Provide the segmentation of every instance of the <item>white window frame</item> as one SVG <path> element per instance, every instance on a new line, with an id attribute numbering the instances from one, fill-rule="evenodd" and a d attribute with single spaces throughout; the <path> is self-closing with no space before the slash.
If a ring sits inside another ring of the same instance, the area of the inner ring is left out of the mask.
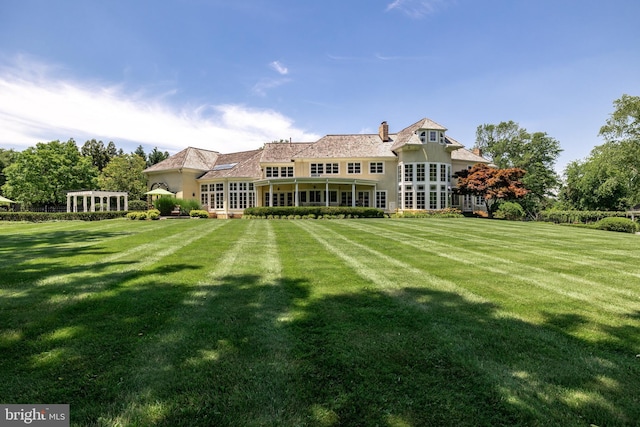
<path id="1" fill-rule="evenodd" d="M 361 174 L 361 170 L 362 170 L 361 166 L 361 162 L 348 162 L 347 165 L 347 173 L 350 174 Z"/>
<path id="2" fill-rule="evenodd" d="M 384 162 L 370 162 L 369 165 L 369 170 L 370 174 L 384 174 Z"/>
<path id="3" fill-rule="evenodd" d="M 375 207 L 381 209 L 386 210 L 387 208 L 387 191 L 385 190 L 378 190 L 380 191 L 376 191 Z"/>

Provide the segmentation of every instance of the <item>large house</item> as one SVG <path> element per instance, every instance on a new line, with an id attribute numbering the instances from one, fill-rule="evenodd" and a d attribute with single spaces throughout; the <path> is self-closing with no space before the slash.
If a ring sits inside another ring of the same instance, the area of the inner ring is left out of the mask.
<path id="1" fill-rule="evenodd" d="M 483 201 L 471 196 L 457 196 L 450 191 L 455 185 L 454 173 L 480 163 L 490 163 L 478 153 L 467 150 L 458 142 L 446 134 L 447 129 L 432 120 L 425 118 L 396 133 L 390 133 L 387 122 L 381 122 L 378 134 L 327 135 L 314 142 L 280 142 L 266 143 L 261 149 L 227 154 L 189 147 L 144 171 L 150 189 L 163 188 L 175 193 L 178 198 L 199 200 L 205 208 L 219 217 L 240 216 L 246 208 L 254 206 L 360 206 L 377 207 L 387 212 L 433 210 L 456 207 L 464 211 L 484 210 Z"/>

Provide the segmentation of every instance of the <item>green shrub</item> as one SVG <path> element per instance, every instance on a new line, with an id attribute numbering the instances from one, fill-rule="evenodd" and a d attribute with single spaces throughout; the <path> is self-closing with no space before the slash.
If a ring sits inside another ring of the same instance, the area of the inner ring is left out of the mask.
<path id="1" fill-rule="evenodd" d="M 396 214 L 392 214 L 392 218 L 463 218 L 462 212 L 456 208 L 444 208 L 446 209 L 434 210 L 408 211 L 400 212 Z"/>
<path id="2" fill-rule="evenodd" d="M 161 216 L 169 216 L 173 210 L 176 205 L 178 204 L 178 200 L 171 196 L 164 196 L 159 198 L 154 201 L 154 207 L 159 211 Z"/>
<path id="3" fill-rule="evenodd" d="M 609 218 L 604 218 L 593 225 L 593 229 L 594 228 L 601 230 L 620 232 L 633 233 L 638 232 L 638 225 L 633 221 L 629 219 L 625 218 L 611 217 L 607 217 Z"/>
<path id="4" fill-rule="evenodd" d="M 502 202 L 494 214 L 494 218 L 510 220 L 514 221 L 521 220 L 525 217 L 525 212 L 521 205 L 515 202 Z"/>
<path id="5" fill-rule="evenodd" d="M 207 218 L 210 216 L 209 215 L 208 211 L 204 210 L 192 209 L 189 214 L 192 218 Z"/>
<path id="6" fill-rule="evenodd" d="M 138 200 L 132 200 L 128 202 L 128 210 L 131 211 L 143 211 L 147 210 L 148 206 L 146 201 Z"/>
<path id="7" fill-rule="evenodd" d="M 160 213 L 157 209 L 152 209 L 148 211 L 139 211 L 129 212 L 126 214 L 126 218 L 132 220 L 144 220 L 148 219 L 152 220 L 156 220 L 160 218 Z"/>
<path id="8" fill-rule="evenodd" d="M 194 199 L 176 199 L 176 204 L 180 206 L 181 210 L 181 213 L 189 214 L 193 210 L 200 210 L 202 209 L 201 205 L 199 201 Z"/>

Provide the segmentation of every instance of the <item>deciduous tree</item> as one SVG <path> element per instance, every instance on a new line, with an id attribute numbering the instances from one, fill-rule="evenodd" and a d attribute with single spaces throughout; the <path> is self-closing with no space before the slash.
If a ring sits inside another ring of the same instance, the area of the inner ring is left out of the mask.
<path id="1" fill-rule="evenodd" d="M 480 148 L 484 155 L 488 156 L 497 167 L 502 169 L 511 168 L 519 168 L 526 171 L 526 175 L 522 178 L 522 182 L 529 192 L 520 202 L 529 214 L 534 214 L 542 208 L 546 199 L 551 196 L 555 196 L 555 191 L 560 187 L 560 180 L 555 170 L 555 163 L 562 150 L 558 141 L 543 132 L 530 133 L 512 121 L 502 122 L 497 125 L 487 124 L 479 126 L 476 131 L 476 148 Z"/>
<path id="2" fill-rule="evenodd" d="M 562 201 L 577 209 L 600 210 L 623 210 L 640 203 L 640 97 L 625 95 L 614 102 L 614 110 L 598 134 L 605 139 L 605 143 L 594 148 L 586 160 L 571 162 L 564 171 L 565 184 L 560 194 Z"/>
<path id="3" fill-rule="evenodd" d="M 98 178 L 99 189 L 111 191 L 125 191 L 129 193 L 129 199 L 134 200 L 141 199 L 147 190 L 146 178 L 142 172 L 146 166 L 145 160 L 140 156 L 136 154 L 124 154 L 113 158 L 100 174 Z"/>
<path id="4" fill-rule="evenodd" d="M 523 169 L 515 168 L 507 168 L 501 169 L 490 167 L 484 164 L 477 164 L 470 169 L 461 171 L 456 173 L 458 179 L 455 191 L 459 194 L 471 194 L 477 196 L 481 196 L 485 201 L 489 215 L 491 218 L 500 201 L 507 201 L 520 199 L 527 195 L 529 191 L 524 186 L 522 180 L 526 173 Z"/>
<path id="5" fill-rule="evenodd" d="M 17 157 L 19 153 L 11 149 L 4 149 L 0 148 L 0 189 L 4 185 L 6 181 L 6 177 L 4 171 L 4 169 L 14 162 Z"/>
<path id="6" fill-rule="evenodd" d="M 18 154 L 14 162 L 5 169 L 6 181 L 3 189 L 8 198 L 30 205 L 53 205 L 66 203 L 66 191 L 95 188 L 98 171 L 96 167 L 92 165 L 90 158 L 82 156 L 74 140 L 70 138 L 68 142 L 53 141 L 46 143 L 39 143 L 34 147 L 28 148 Z"/>

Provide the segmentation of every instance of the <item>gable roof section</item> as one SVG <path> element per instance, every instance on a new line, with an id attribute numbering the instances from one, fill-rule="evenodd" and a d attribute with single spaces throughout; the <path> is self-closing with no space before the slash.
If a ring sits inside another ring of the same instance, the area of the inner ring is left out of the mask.
<path id="1" fill-rule="evenodd" d="M 260 159 L 263 149 L 227 154 L 220 154 L 215 165 L 198 179 L 202 180 L 221 178 L 261 178 Z"/>
<path id="2" fill-rule="evenodd" d="M 219 153 L 215 151 L 187 147 L 187 148 L 152 166 L 144 170 L 143 173 L 183 169 L 192 169 L 206 171 L 212 169 L 217 160 Z"/>
<path id="3" fill-rule="evenodd" d="M 424 129 L 446 131 L 446 128 L 428 118 L 424 118 L 402 130 L 396 135 L 395 141 L 391 148 L 394 152 L 405 145 L 422 144 L 416 132 L 420 129 Z"/>
<path id="4" fill-rule="evenodd" d="M 383 142 L 378 134 L 352 134 L 350 135 L 327 135 L 298 153 L 294 158 L 355 158 L 396 157 L 391 150 L 392 141 Z"/>
<path id="5" fill-rule="evenodd" d="M 309 147 L 312 143 L 266 143 L 263 150 L 260 161 L 262 163 L 279 163 L 290 162 L 296 155 L 298 153 Z"/>

